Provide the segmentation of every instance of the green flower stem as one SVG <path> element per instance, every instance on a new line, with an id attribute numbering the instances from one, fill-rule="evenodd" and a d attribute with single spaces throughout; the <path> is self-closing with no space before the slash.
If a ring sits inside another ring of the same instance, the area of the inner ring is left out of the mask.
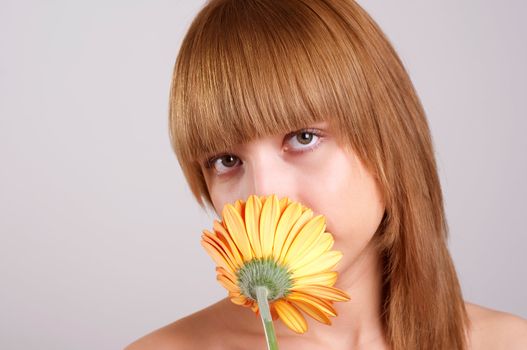
<path id="1" fill-rule="evenodd" d="M 264 329 L 268 347 L 269 350 L 278 350 L 278 345 L 271 315 L 268 301 L 267 297 L 269 292 L 267 288 L 262 286 L 255 287 L 256 293 L 258 306 Z"/>

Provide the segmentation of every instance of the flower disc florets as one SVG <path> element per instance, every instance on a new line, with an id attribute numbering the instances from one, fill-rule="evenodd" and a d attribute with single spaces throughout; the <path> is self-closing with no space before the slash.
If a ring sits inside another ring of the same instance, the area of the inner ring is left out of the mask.
<path id="1" fill-rule="evenodd" d="M 279 265 L 276 261 L 271 258 L 263 258 L 261 259 L 254 259 L 244 264 L 237 272 L 237 278 L 241 293 L 252 300 L 256 300 L 256 287 L 262 286 L 267 288 L 268 292 L 268 300 L 272 301 L 283 297 L 289 294 L 292 286 L 291 278 L 290 274 L 285 267 Z"/>

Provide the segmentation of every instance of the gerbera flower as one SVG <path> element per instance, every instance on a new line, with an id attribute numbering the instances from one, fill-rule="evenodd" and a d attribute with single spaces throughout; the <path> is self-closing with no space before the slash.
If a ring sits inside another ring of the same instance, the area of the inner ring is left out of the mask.
<path id="1" fill-rule="evenodd" d="M 334 287 L 338 273 L 332 270 L 342 257 L 342 253 L 331 250 L 334 240 L 330 232 L 325 232 L 325 217 L 321 215 L 313 216 L 313 211 L 297 202 L 293 202 L 286 197 L 279 200 L 275 195 L 264 197 L 251 195 L 246 202 L 239 200 L 233 204 L 228 204 L 223 208 L 221 222 L 214 220 L 213 233 L 204 229 L 201 243 L 217 265 L 217 280 L 228 290 L 230 299 L 235 304 L 250 308 L 256 313 L 260 312 L 257 300 L 257 287 L 265 289 L 273 319 L 279 319 L 292 330 L 298 333 L 306 333 L 307 323 L 302 312 L 320 322 L 331 325 L 330 317 L 338 315 L 332 304 L 337 301 L 347 301 L 350 297 L 344 292 Z"/>

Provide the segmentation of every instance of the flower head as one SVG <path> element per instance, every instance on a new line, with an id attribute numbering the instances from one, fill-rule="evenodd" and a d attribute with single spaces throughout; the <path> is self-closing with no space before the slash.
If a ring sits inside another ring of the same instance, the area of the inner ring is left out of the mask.
<path id="1" fill-rule="evenodd" d="M 217 280 L 228 290 L 230 299 L 235 304 L 251 308 L 254 312 L 258 313 L 258 305 L 256 299 L 256 287 L 266 287 L 273 319 L 280 318 L 289 328 L 298 333 L 304 333 L 307 329 L 307 323 L 301 311 L 318 321 L 330 325 L 330 317 L 337 315 L 332 303 L 339 301 L 346 301 L 350 299 L 345 292 L 333 287 L 337 279 L 337 272 L 332 270 L 342 257 L 342 253 L 331 250 L 334 240 L 330 232 L 325 232 L 326 225 L 324 216 L 320 215 L 314 216 L 312 210 L 285 197 L 279 200 L 275 195 L 258 197 L 252 194 L 245 203 L 239 200 L 233 204 L 227 204 L 223 209 L 221 222 L 214 220 L 213 233 L 204 229 L 201 243 L 217 265 Z"/>

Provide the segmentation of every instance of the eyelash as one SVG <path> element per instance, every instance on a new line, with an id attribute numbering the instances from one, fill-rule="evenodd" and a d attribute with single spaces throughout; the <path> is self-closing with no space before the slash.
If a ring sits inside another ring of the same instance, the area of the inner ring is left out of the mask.
<path id="1" fill-rule="evenodd" d="M 285 136 L 285 139 L 289 140 L 291 138 L 303 133 L 308 133 L 318 138 L 316 143 L 312 146 L 298 151 L 293 152 L 298 154 L 302 153 L 312 151 L 318 147 L 322 143 L 324 136 L 322 132 L 317 129 L 307 128 L 296 131 L 290 133 Z M 212 157 L 205 160 L 204 164 L 205 168 L 209 169 L 213 168 L 213 165 L 215 161 L 223 157 L 233 155 L 229 153 L 221 153 L 223 154 L 216 155 Z M 239 159 L 236 155 L 235 157 Z"/>

